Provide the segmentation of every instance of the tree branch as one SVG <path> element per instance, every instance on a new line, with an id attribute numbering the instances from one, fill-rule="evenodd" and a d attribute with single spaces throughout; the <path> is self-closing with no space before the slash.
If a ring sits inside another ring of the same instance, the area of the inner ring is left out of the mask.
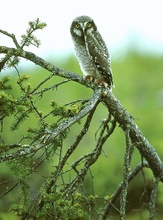
<path id="1" fill-rule="evenodd" d="M 87 132 L 95 110 L 100 101 L 104 103 L 108 110 L 108 117 L 101 126 L 101 131 L 98 137 L 96 145 L 93 151 L 81 157 L 72 164 L 72 169 L 76 170 L 76 175 L 65 188 L 62 195 L 67 194 L 75 189 L 79 182 L 83 181 L 86 174 L 92 164 L 96 162 L 102 151 L 103 146 L 105 142 L 115 129 L 116 123 L 118 123 L 126 135 L 126 150 L 124 162 L 124 171 L 123 180 L 117 188 L 104 211 L 103 220 L 106 219 L 110 209 L 121 193 L 120 200 L 120 210 L 121 220 L 126 218 L 125 210 L 126 206 L 126 199 L 128 184 L 143 167 L 150 167 L 155 177 L 149 203 L 149 216 L 151 220 L 154 219 L 156 196 L 159 181 L 163 181 L 163 164 L 154 148 L 143 135 L 134 121 L 134 119 L 126 110 L 112 93 L 109 88 L 98 87 L 91 83 L 86 82 L 81 76 L 64 69 L 59 68 L 30 52 L 25 51 L 22 47 L 31 45 L 39 46 L 40 42 L 33 34 L 34 30 L 41 29 L 47 25 L 40 22 L 38 18 L 35 22 L 30 22 L 26 35 L 22 35 L 22 40 L 20 44 L 18 42 L 15 35 L 2 30 L 0 32 L 13 40 L 16 48 L 11 48 L 3 46 L 0 46 L 0 54 L 6 54 L 0 62 L 0 71 L 6 66 L 10 67 L 12 66 L 16 68 L 20 58 L 24 58 L 45 69 L 51 73 L 44 81 L 37 85 L 34 89 L 29 91 L 28 95 L 41 95 L 46 91 L 53 89 L 58 86 L 71 80 L 79 83 L 94 90 L 94 94 L 88 101 L 85 107 L 75 115 L 64 120 L 61 123 L 57 122 L 57 127 L 48 129 L 45 124 L 42 132 L 28 145 L 24 144 L 2 145 L 1 147 L 0 162 L 7 161 L 28 156 L 30 154 L 34 154 L 39 150 L 43 148 L 50 149 L 56 138 L 60 137 L 67 129 L 87 115 L 87 118 L 85 124 L 72 146 L 70 146 L 62 159 L 60 154 L 60 160 L 55 172 L 52 173 L 45 183 L 46 193 L 53 192 L 53 190 L 57 185 L 57 181 L 62 174 L 63 169 L 66 164 L 67 160 L 71 155 Z M 134 147 L 138 148 L 143 160 L 143 157 L 147 160 L 137 165 L 137 167 L 130 173 L 130 164 Z M 53 86 L 37 91 L 47 80 L 56 75 L 67 79 L 66 80 Z M 30 103 L 36 114 L 42 119 L 42 115 L 38 110 L 34 102 L 30 99 Z M 47 202 L 43 195 L 40 201 L 39 208 Z M 82 167 L 78 166 L 80 162 L 84 162 Z M 25 93 L 25 89 L 19 85 L 23 92 Z M 52 111 L 43 117 L 44 120 Z M 110 130 L 108 124 L 110 123 L 112 125 Z M 4 195 L 11 191 L 8 189 Z M 38 203 L 36 203 L 36 208 L 37 210 Z"/>
<path id="2" fill-rule="evenodd" d="M 77 137 L 74 143 L 70 146 L 65 154 L 65 156 L 63 157 L 56 170 L 52 177 L 50 175 L 50 180 L 46 181 L 46 188 L 48 192 L 50 190 L 52 186 L 56 185 L 57 179 L 58 181 L 58 176 L 59 176 L 63 168 L 67 161 L 67 160 L 76 148 L 82 139 L 83 137 L 86 133 L 89 127 L 94 113 L 97 106 L 96 104 L 90 111 L 88 115 L 85 123 L 81 131 Z"/>
<path id="3" fill-rule="evenodd" d="M 30 145 L 13 145 L 16 147 L 20 147 L 16 152 L 12 153 L 6 153 L 6 148 L 7 147 L 3 146 L 4 151 L 4 155 L 1 154 L 0 157 L 0 162 L 9 161 L 9 160 L 27 156 L 28 155 L 32 153 L 34 153 L 46 146 L 54 140 L 58 135 L 63 134 L 63 132 L 75 123 L 79 121 L 85 116 L 93 109 L 98 105 L 100 98 L 101 94 L 99 88 L 97 88 L 94 93 L 92 97 L 88 102 L 85 108 L 83 109 L 77 114 L 73 117 L 71 117 L 67 120 L 63 121 L 57 128 L 52 131 L 46 131 L 46 134 L 41 137 L 40 144 L 35 145 L 33 144 L 29 146 Z"/>
<path id="4" fill-rule="evenodd" d="M 160 182 L 159 178 L 154 178 L 153 183 L 153 185 L 150 197 L 149 206 L 149 220 L 154 220 L 155 208 L 155 204 L 156 206 L 155 202 L 156 204 L 156 196 L 158 188 L 159 180 Z"/>
<path id="5" fill-rule="evenodd" d="M 148 141 L 144 136 L 142 132 L 140 131 L 133 118 L 126 110 L 117 99 L 110 90 L 109 88 L 101 88 L 101 92 L 102 96 L 101 101 L 103 101 L 109 110 L 111 114 L 119 124 L 121 128 L 125 131 L 128 129 L 130 130 L 130 135 L 131 141 L 134 146 L 136 146 L 140 153 L 147 161 L 155 177 L 159 177 L 162 182 L 163 182 L 163 164 L 157 153 L 154 148 Z M 38 65 L 44 68 L 55 75 L 66 78 L 84 85 L 93 89 L 95 89 L 95 86 L 91 84 L 86 84 L 85 80 L 80 76 L 79 75 L 63 69 L 59 68 L 30 52 L 25 51 L 22 49 L 9 48 L 4 46 L 0 46 L 0 54 L 2 53 L 9 54 L 13 56 L 21 57 L 31 61 L 37 65 Z M 69 127 L 69 125 L 74 124 L 76 120 L 80 120 L 77 118 L 73 121 L 71 117 L 71 122 L 65 123 L 67 124 L 62 123 L 58 129 L 58 133 L 59 131 L 60 133 L 63 128 L 62 126 Z M 54 132 L 52 136 L 56 136 L 56 132 Z M 89 106 L 87 110 L 89 111 Z M 99 95 L 98 99 L 101 96 Z M 80 112 L 83 113 L 83 111 Z"/>
<path id="6" fill-rule="evenodd" d="M 77 74 L 71 72 L 67 70 L 59 68 L 39 57 L 34 54 L 35 53 L 28 52 L 22 49 L 9 48 L 4 46 L 0 46 L 0 54 L 10 54 L 10 55 L 19 57 L 24 58 L 43 68 L 47 70 L 55 75 L 69 79 L 73 81 L 75 81 L 79 82 L 84 85 L 85 85 L 85 82 L 82 77 Z"/>
<path id="7" fill-rule="evenodd" d="M 111 208 L 115 206 L 112 205 L 115 203 L 119 196 L 121 192 L 123 185 L 123 180 L 118 186 L 114 193 L 112 197 L 109 201 L 104 211 L 104 213 L 102 217 L 102 220 L 106 220 Z M 140 171 L 144 168 L 142 167 L 146 167 L 149 168 L 149 166 L 147 162 L 145 161 L 142 162 L 144 163 L 141 162 L 138 164 L 132 172 L 130 172 L 128 180 L 128 182 L 132 181 L 132 180 L 139 172 Z"/>
<path id="8" fill-rule="evenodd" d="M 132 144 L 138 149 L 140 153 L 147 161 L 155 177 L 159 177 L 162 182 L 163 182 L 163 164 L 155 149 L 154 148 L 148 141 L 138 127 L 133 118 L 121 104 L 113 94 L 107 87 L 105 90 L 105 96 L 102 97 L 102 99 L 105 104 L 108 108 L 110 112 L 115 118 L 116 120 L 119 124 L 121 128 L 125 131 L 128 129 L 130 130 L 130 136 Z"/>
<path id="9" fill-rule="evenodd" d="M 131 146 L 129 134 L 129 130 L 127 130 L 125 131 L 126 145 L 126 150 L 124 158 L 124 169 L 123 178 L 123 182 L 121 190 L 120 201 L 120 220 L 125 220 L 126 218 L 126 203 L 127 193 L 129 182 L 129 178 L 131 158 L 131 154 L 132 154 L 131 150 Z"/>

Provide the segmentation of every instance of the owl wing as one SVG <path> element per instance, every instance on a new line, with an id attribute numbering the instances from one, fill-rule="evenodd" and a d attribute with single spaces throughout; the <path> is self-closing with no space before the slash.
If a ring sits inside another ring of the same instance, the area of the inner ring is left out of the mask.
<path id="1" fill-rule="evenodd" d="M 90 35 L 90 34 L 85 37 L 87 38 L 85 42 L 87 42 L 86 45 L 86 47 L 91 58 L 95 64 L 99 72 L 102 76 L 106 82 L 109 86 L 113 85 L 112 71 L 110 65 L 110 59 L 108 50 L 105 43 L 102 38 L 99 32 L 96 31 L 95 33 Z"/>

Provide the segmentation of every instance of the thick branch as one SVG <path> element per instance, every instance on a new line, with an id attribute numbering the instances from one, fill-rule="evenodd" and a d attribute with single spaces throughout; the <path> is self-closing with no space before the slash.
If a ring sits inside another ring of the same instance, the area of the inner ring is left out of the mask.
<path id="1" fill-rule="evenodd" d="M 162 182 L 163 182 L 163 164 L 156 151 L 154 148 L 148 141 L 138 127 L 133 118 L 126 110 L 117 99 L 109 89 L 105 89 L 105 95 L 103 98 L 103 100 L 110 112 L 115 118 L 116 120 L 119 124 L 121 128 L 125 131 L 128 129 L 130 130 L 130 136 L 132 144 L 137 147 L 137 148 L 142 156 L 146 159 L 149 164 L 149 165 L 155 176 L 155 177 L 159 177 Z"/>
<path id="2" fill-rule="evenodd" d="M 155 177 L 159 177 L 162 182 L 163 180 L 163 164 L 154 148 L 148 141 L 141 132 L 131 116 L 116 98 L 113 94 L 109 89 L 110 88 L 104 88 L 102 92 L 105 92 L 105 94 L 102 99 L 102 100 L 108 108 L 110 113 L 115 117 L 116 121 L 120 124 L 121 127 L 125 132 L 127 128 L 128 129 L 130 130 L 130 136 L 132 144 L 137 147 L 137 148 L 143 157 L 148 161 L 149 165 L 153 172 L 155 176 Z M 41 66 L 42 67 L 56 75 L 70 79 L 73 81 L 76 81 L 91 88 L 95 89 L 95 86 L 90 85 L 86 85 L 86 84 L 82 77 L 69 71 L 59 68 L 46 61 L 32 53 L 25 51 L 21 49 L 10 48 L 2 46 L 0 48 L 0 54 L 2 53 L 24 58 L 31 61 L 37 65 Z M 53 138 L 56 134 L 55 131 Z M 71 122 L 75 124 L 75 121 Z M 60 129 L 59 132 L 61 131 Z"/>
<path id="3" fill-rule="evenodd" d="M 81 84 L 85 84 L 85 83 L 82 77 L 76 74 L 64 69 L 59 68 L 55 66 L 49 62 L 46 61 L 38 56 L 37 56 L 33 53 L 25 51 L 22 49 L 9 48 L 4 46 L 0 46 L 0 54 L 8 54 L 12 56 L 15 56 L 24 58 L 31 61 L 32 62 L 47 70 L 55 75 L 76 81 L 80 82 Z"/>

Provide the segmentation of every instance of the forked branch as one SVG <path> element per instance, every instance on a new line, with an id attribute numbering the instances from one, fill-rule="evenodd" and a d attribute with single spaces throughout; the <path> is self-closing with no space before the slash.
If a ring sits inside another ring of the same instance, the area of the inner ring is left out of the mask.
<path id="1" fill-rule="evenodd" d="M 129 130 L 129 134 L 131 139 L 131 143 L 138 149 L 140 153 L 147 161 L 153 173 L 156 178 L 159 177 L 160 181 L 162 181 L 163 183 L 163 164 L 155 149 L 154 148 L 148 141 L 144 136 L 142 132 L 140 131 L 133 118 L 126 110 L 121 104 L 119 100 L 112 93 L 109 88 L 102 88 L 99 90 L 102 94 L 98 97 L 100 101 L 104 102 L 107 107 L 108 108 L 110 113 L 115 119 L 119 124 L 120 126 L 124 131 Z M 91 88 L 93 89 L 97 88 L 94 85 L 90 84 L 86 84 L 86 83 L 82 77 L 76 74 L 64 69 L 59 68 L 30 52 L 24 51 L 23 49 L 7 48 L 9 47 L 0 46 L 0 54 L 9 54 L 13 56 L 24 58 L 47 70 L 55 75 L 66 78 L 70 80 L 75 81 L 86 86 Z"/>

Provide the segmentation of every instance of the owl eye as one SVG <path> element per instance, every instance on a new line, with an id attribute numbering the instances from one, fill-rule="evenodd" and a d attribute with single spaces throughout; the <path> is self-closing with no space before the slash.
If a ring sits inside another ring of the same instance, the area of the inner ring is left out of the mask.
<path id="1" fill-rule="evenodd" d="M 78 23 L 74 26 L 78 29 L 80 28 L 80 25 Z"/>
<path id="2" fill-rule="evenodd" d="M 86 28 L 90 28 L 92 25 L 89 21 L 86 26 L 88 27 Z"/>

